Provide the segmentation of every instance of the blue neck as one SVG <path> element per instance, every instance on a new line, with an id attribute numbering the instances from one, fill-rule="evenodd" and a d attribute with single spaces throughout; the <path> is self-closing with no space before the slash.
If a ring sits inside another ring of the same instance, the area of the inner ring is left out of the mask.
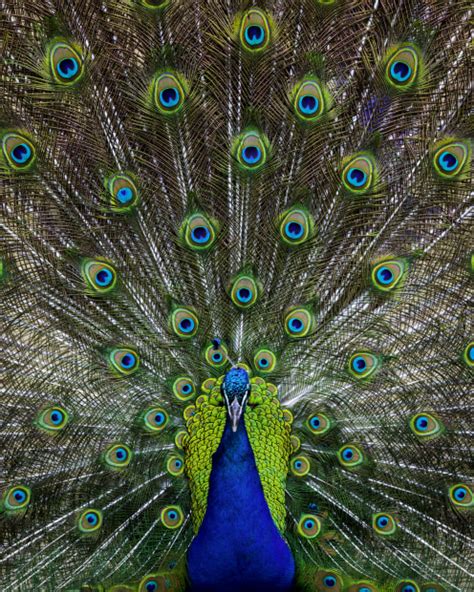
<path id="1" fill-rule="evenodd" d="M 237 432 L 233 433 L 228 422 L 218 449 L 214 455 L 206 514 L 199 531 L 188 551 L 187 564 L 193 592 L 234 592 L 239 591 L 254 592 L 285 592 L 290 591 L 294 576 L 294 561 L 290 550 L 274 523 L 266 502 L 251 447 L 242 417 Z"/>

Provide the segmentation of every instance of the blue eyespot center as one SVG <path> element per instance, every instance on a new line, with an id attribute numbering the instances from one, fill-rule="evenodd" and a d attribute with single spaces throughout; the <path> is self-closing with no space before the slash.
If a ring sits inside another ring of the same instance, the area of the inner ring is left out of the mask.
<path id="1" fill-rule="evenodd" d="M 146 591 L 149 592 L 155 592 L 158 590 L 158 586 L 156 582 L 155 581 L 151 581 L 146 584 Z"/>
<path id="2" fill-rule="evenodd" d="M 453 153 L 448 151 L 443 151 L 439 158 L 439 164 L 444 171 L 450 172 L 456 169 L 458 165 L 458 159 Z"/>
<path id="3" fill-rule="evenodd" d="M 182 319 L 179 324 L 179 329 L 184 333 L 188 333 L 192 332 L 195 326 L 195 323 L 193 319 L 189 317 L 185 317 L 187 318 Z"/>
<path id="4" fill-rule="evenodd" d="M 26 499 L 26 493 L 22 490 L 18 490 L 20 489 L 16 490 L 15 491 L 13 494 L 14 499 L 19 503 L 23 503 Z"/>
<path id="5" fill-rule="evenodd" d="M 98 519 L 96 514 L 91 512 L 86 514 L 86 520 L 89 525 L 94 526 L 98 523 Z"/>
<path id="6" fill-rule="evenodd" d="M 240 288 L 237 292 L 237 297 L 240 302 L 247 303 L 252 299 L 252 291 L 248 288 Z"/>
<path id="7" fill-rule="evenodd" d="M 245 30 L 244 36 L 247 43 L 251 46 L 256 46 L 260 45 L 264 42 L 265 36 L 265 32 L 262 26 L 256 25 L 249 25 Z"/>
<path id="8" fill-rule="evenodd" d="M 348 448 L 347 448 L 343 451 L 342 455 L 343 459 L 347 461 L 349 461 L 354 457 L 354 453 L 352 449 Z"/>
<path id="9" fill-rule="evenodd" d="M 467 492 L 466 488 L 462 487 L 457 487 L 454 492 L 454 496 L 457 501 L 463 501 L 467 494 Z"/>
<path id="10" fill-rule="evenodd" d="M 418 417 L 415 423 L 416 428 L 421 431 L 425 431 L 428 427 L 428 419 L 424 416 Z"/>
<path id="11" fill-rule="evenodd" d="M 193 227 L 191 234 L 194 242 L 202 244 L 207 242 L 210 238 L 211 234 L 209 230 L 209 229 L 204 226 L 198 226 L 194 228 Z"/>
<path id="12" fill-rule="evenodd" d="M 470 346 L 468 350 L 468 356 L 469 360 L 474 362 L 474 345 L 472 346 Z"/>
<path id="13" fill-rule="evenodd" d="M 293 222 L 288 222 L 285 227 L 285 234 L 286 234 L 288 238 L 295 240 L 301 238 L 304 232 L 304 230 L 303 225 L 297 222 L 291 221 Z"/>
<path id="14" fill-rule="evenodd" d="M 128 369 L 134 366 L 136 362 L 136 359 L 134 355 L 130 353 L 126 353 L 122 358 L 121 360 L 121 364 L 123 368 Z"/>
<path id="15" fill-rule="evenodd" d="M 332 576 L 326 576 L 323 581 L 325 586 L 331 588 L 335 586 L 337 582 L 336 583 L 336 579 Z"/>
<path id="16" fill-rule="evenodd" d="M 381 267 L 377 272 L 376 276 L 378 281 L 382 284 L 386 285 L 391 283 L 394 279 L 394 275 L 392 271 L 387 267 Z"/>
<path id="17" fill-rule="evenodd" d="M 390 69 L 390 74 L 393 79 L 397 82 L 404 82 L 408 80 L 412 73 L 412 69 L 406 62 L 402 61 L 395 61 L 392 65 Z"/>
<path id="18" fill-rule="evenodd" d="M 180 469 L 182 465 L 182 461 L 178 460 L 176 460 L 175 463 L 175 467 L 179 469 L 179 467 Z"/>
<path id="19" fill-rule="evenodd" d="M 165 416 L 162 412 L 158 412 L 155 416 L 155 422 L 158 426 L 159 425 L 163 424 L 165 420 Z"/>
<path id="20" fill-rule="evenodd" d="M 303 465 L 302 461 L 298 460 L 299 461 L 295 461 L 294 466 L 297 469 L 301 469 Z"/>
<path id="21" fill-rule="evenodd" d="M 122 461 L 126 460 L 128 456 L 127 451 L 123 448 L 118 448 L 116 451 L 116 456 L 117 460 Z"/>
<path id="22" fill-rule="evenodd" d="M 50 416 L 51 422 L 56 425 L 60 424 L 62 421 L 64 416 L 63 416 L 62 412 L 56 410 L 52 412 Z"/>
<path id="23" fill-rule="evenodd" d="M 367 363 L 365 359 L 361 356 L 357 356 L 353 361 L 352 364 L 353 370 L 358 373 L 361 373 L 365 371 L 367 367 Z"/>
<path id="24" fill-rule="evenodd" d="M 259 364 L 260 366 L 265 368 L 266 367 L 269 365 L 269 362 L 267 358 L 262 358 L 259 360 Z"/>
<path id="25" fill-rule="evenodd" d="M 26 143 L 22 143 L 15 146 L 11 152 L 11 156 L 14 161 L 18 164 L 23 164 L 27 162 L 31 156 L 32 152 L 30 147 Z"/>
<path id="26" fill-rule="evenodd" d="M 409 585 L 405 585 L 402 589 L 402 592 L 416 592 L 415 588 L 410 583 Z"/>
<path id="27" fill-rule="evenodd" d="M 57 70 L 59 74 L 62 78 L 69 79 L 76 75 L 79 69 L 79 65 L 77 59 L 70 57 L 62 59 L 57 66 Z"/>
<path id="28" fill-rule="evenodd" d="M 368 588 L 366 587 L 362 587 L 360 588 L 359 588 L 358 592 L 370 592 L 372 591 Z"/>
<path id="29" fill-rule="evenodd" d="M 288 321 L 288 326 L 290 331 L 294 333 L 299 333 L 303 330 L 304 326 L 302 321 L 298 318 L 293 318 Z"/>
<path id="30" fill-rule="evenodd" d="M 383 528 L 387 526 L 389 522 L 388 518 L 384 516 L 382 516 L 377 519 L 377 525 L 379 528 Z"/>
<path id="31" fill-rule="evenodd" d="M 160 92 L 160 101 L 164 107 L 169 108 L 173 108 L 179 103 L 180 97 L 179 93 L 177 89 L 172 87 L 164 89 Z"/>
<path id="32" fill-rule="evenodd" d="M 310 423 L 311 427 L 315 429 L 317 429 L 319 428 L 321 423 L 319 418 L 316 416 L 315 416 L 311 418 Z"/>
<path id="33" fill-rule="evenodd" d="M 304 526 L 306 529 L 310 529 L 314 528 L 315 524 L 313 520 L 309 519 L 305 521 Z"/>
<path id="34" fill-rule="evenodd" d="M 185 394 L 189 394 L 191 392 L 192 388 L 190 384 L 188 383 L 187 383 L 183 385 L 181 391 Z"/>
<path id="35" fill-rule="evenodd" d="M 312 95 L 304 95 L 299 98 L 298 105 L 301 112 L 306 115 L 312 115 L 317 112 L 319 105 L 319 100 Z"/>
<path id="36" fill-rule="evenodd" d="M 132 200 L 133 196 L 133 192 L 131 188 L 127 187 L 123 187 L 117 191 L 116 197 L 119 202 L 123 204 L 125 204 Z"/>
<path id="37" fill-rule="evenodd" d="M 217 363 L 222 361 L 223 357 L 221 353 L 219 352 L 215 352 L 212 356 L 212 360 Z"/>
<path id="38" fill-rule="evenodd" d="M 262 152 L 258 146 L 247 146 L 243 149 L 242 154 L 243 158 L 246 163 L 252 165 L 257 163 L 261 160 Z"/>
<path id="39" fill-rule="evenodd" d="M 367 179 L 367 175 L 363 170 L 354 167 L 349 169 L 348 176 L 348 180 L 353 186 L 357 187 L 361 187 L 366 183 Z"/>
<path id="40" fill-rule="evenodd" d="M 172 510 L 168 512 L 168 518 L 171 520 L 176 520 L 178 516 L 176 512 L 173 510 Z"/>
<path id="41" fill-rule="evenodd" d="M 113 275 L 111 271 L 108 269 L 104 268 L 102 269 L 96 273 L 95 279 L 97 284 L 102 287 L 107 287 L 111 283 L 113 279 Z"/>

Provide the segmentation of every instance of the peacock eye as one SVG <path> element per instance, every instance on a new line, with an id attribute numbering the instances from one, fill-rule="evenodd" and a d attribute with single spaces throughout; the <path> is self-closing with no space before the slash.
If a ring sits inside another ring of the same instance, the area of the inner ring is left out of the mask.
<path id="1" fill-rule="evenodd" d="M 474 365 L 474 342 L 469 342 L 471 343 L 468 343 L 464 350 L 463 356 L 464 362 L 468 365 L 466 366 L 473 367 Z"/>
<path id="2" fill-rule="evenodd" d="M 308 474 L 310 470 L 310 461 L 306 456 L 300 455 L 293 458 L 290 462 L 290 467 L 293 475 L 298 477 L 302 477 Z"/>
<path id="3" fill-rule="evenodd" d="M 371 353 L 367 352 L 357 352 L 350 357 L 349 362 L 349 371 L 352 376 L 357 379 L 365 379 L 371 376 L 380 366 L 380 361 L 378 357 Z"/>
<path id="4" fill-rule="evenodd" d="M 331 421 L 326 415 L 322 413 L 318 413 L 313 415 L 309 417 L 308 422 L 308 426 L 310 431 L 315 435 L 319 436 L 324 434 L 328 432 L 331 428 Z"/>
<path id="5" fill-rule="evenodd" d="M 357 446 L 353 445 L 343 445 L 339 450 L 337 454 L 339 462 L 343 467 L 348 468 L 354 468 L 360 465 L 364 462 L 364 456 L 361 450 Z"/>
<path id="6" fill-rule="evenodd" d="M 335 572 L 322 570 L 317 572 L 315 580 L 316 585 L 315 589 L 322 591 L 340 592 L 342 588 L 342 581 L 340 576 Z"/>
<path id="7" fill-rule="evenodd" d="M 194 383 L 190 377 L 182 376 L 174 380 L 172 389 L 174 394 L 179 400 L 184 401 L 191 399 L 196 393 L 196 388 Z"/>
<path id="8" fill-rule="evenodd" d="M 168 72 L 160 75 L 156 78 L 154 85 L 154 103 L 160 113 L 167 115 L 175 114 L 182 108 L 186 98 L 186 92 L 184 83 L 181 82 L 177 75 Z"/>
<path id="9" fill-rule="evenodd" d="M 104 457 L 106 464 L 110 467 L 114 469 L 122 469 L 128 466 L 132 459 L 132 453 L 131 449 L 127 446 L 123 444 L 114 444 L 107 449 Z"/>
<path id="10" fill-rule="evenodd" d="M 394 289 L 398 285 L 400 284 L 406 273 L 406 263 L 402 260 L 388 260 L 390 261 L 385 261 L 378 264 L 373 267 L 371 273 L 371 280 L 374 287 L 379 290 L 384 292 L 388 292 Z"/>
<path id="11" fill-rule="evenodd" d="M 296 246 L 301 244 L 308 240 L 311 236 L 314 228 L 314 222 L 308 211 L 302 208 L 292 208 L 284 213 L 280 218 L 279 233 L 282 240 L 287 244 L 292 246 Z"/>
<path id="12" fill-rule="evenodd" d="M 269 44 L 271 36 L 271 31 L 268 17 L 261 10 L 255 9 L 249 9 L 243 14 L 240 29 L 240 40 L 244 48 L 251 52 L 258 52 L 264 50 Z"/>
<path id="13" fill-rule="evenodd" d="M 169 418 L 167 412 L 163 409 L 159 407 L 153 407 L 146 410 L 143 417 L 143 426 L 146 431 L 154 433 L 159 432 L 163 430 L 167 424 Z"/>
<path id="14" fill-rule="evenodd" d="M 69 418 L 68 414 L 64 408 L 58 406 L 54 406 L 43 410 L 38 417 L 38 425 L 45 430 L 51 432 L 55 432 L 63 429 L 67 425 Z"/>
<path id="15" fill-rule="evenodd" d="M 77 524 L 80 531 L 84 533 L 90 533 L 95 532 L 99 530 L 102 524 L 102 514 L 99 510 L 93 509 L 85 509 L 79 516 Z"/>
<path id="16" fill-rule="evenodd" d="M 342 179 L 344 186 L 349 192 L 358 195 L 366 194 L 373 186 L 375 181 L 375 162 L 373 156 L 368 153 L 362 153 L 345 160 L 342 173 Z"/>
<path id="17" fill-rule="evenodd" d="M 12 132 L 4 135 L 2 141 L 2 151 L 7 163 L 11 169 L 19 171 L 24 170 L 31 166 L 36 158 L 34 146 L 26 137 L 18 133 Z"/>
<path id="18" fill-rule="evenodd" d="M 21 485 L 16 485 L 6 490 L 3 495 L 3 505 L 4 509 L 8 512 L 18 512 L 26 509 L 30 502 L 31 496 L 31 491 L 28 487 Z"/>
<path id="19" fill-rule="evenodd" d="M 70 85 L 76 84 L 83 74 L 83 59 L 79 51 L 70 45 L 64 42 L 58 42 L 51 47 L 49 60 L 50 64 L 51 74 L 55 81 L 61 84 Z"/>
<path id="20" fill-rule="evenodd" d="M 460 483 L 450 487 L 449 492 L 449 496 L 451 501 L 456 507 L 461 508 L 467 508 L 473 506 L 474 504 L 473 496 L 471 488 L 466 484 Z"/>
<path id="21" fill-rule="evenodd" d="M 463 172 L 469 159 L 470 153 L 469 142 L 459 140 L 459 141 L 442 142 L 435 151 L 433 157 L 433 164 L 435 172 L 438 176 L 444 179 L 455 179 Z"/>
<path id="22" fill-rule="evenodd" d="M 427 413 L 419 413 L 412 417 L 409 424 L 412 431 L 421 438 L 430 438 L 441 435 L 443 428 L 443 424 L 435 417 Z"/>
<path id="23" fill-rule="evenodd" d="M 254 361 L 254 366 L 260 373 L 265 374 L 270 373 L 275 370 L 276 365 L 277 361 L 276 355 L 270 350 L 265 348 L 261 348 L 255 353 L 253 363 Z"/>
<path id="24" fill-rule="evenodd" d="M 117 280 L 117 275 L 115 269 L 110 264 L 100 261 L 87 259 L 82 262 L 81 268 L 81 272 L 89 291 L 93 294 L 104 294 L 110 292 L 115 288 Z"/>
<path id="25" fill-rule="evenodd" d="M 397 584 L 396 589 L 395 587 L 395 592 L 420 592 L 420 588 L 419 587 L 414 581 L 410 580 L 403 580 Z"/>
<path id="26" fill-rule="evenodd" d="M 205 350 L 205 358 L 207 363 L 215 368 L 219 368 L 227 364 L 228 360 L 228 354 L 227 349 L 222 341 L 216 349 L 213 344 L 208 345 Z"/>
<path id="27" fill-rule="evenodd" d="M 307 79 L 299 83 L 293 90 L 293 106 L 295 113 L 300 120 L 307 123 L 314 123 L 325 111 L 325 100 L 319 81 Z"/>
<path id="28" fill-rule="evenodd" d="M 405 46 L 395 51 L 387 63 L 385 72 L 387 80 L 391 87 L 400 90 L 404 90 L 412 86 L 416 81 L 418 77 L 419 63 L 419 58 L 417 53 L 414 48 Z"/>
<path id="29" fill-rule="evenodd" d="M 112 370 L 117 371 L 118 374 L 123 375 L 130 375 L 137 371 L 139 367 L 139 359 L 138 355 L 134 350 L 127 348 L 114 348 L 109 354 L 109 364 Z"/>
<path id="30" fill-rule="evenodd" d="M 231 300 L 238 308 L 245 309 L 249 308 L 257 302 L 260 290 L 256 280 L 252 277 L 248 275 L 239 275 L 233 282 L 230 292 Z"/>
<path id="31" fill-rule="evenodd" d="M 376 533 L 382 536 L 389 536 L 394 534 L 397 528 L 396 520 L 389 514 L 385 513 L 378 513 L 373 515 L 372 520 L 372 526 Z"/>
<path id="32" fill-rule="evenodd" d="M 321 530 L 321 524 L 320 520 L 317 516 L 310 514 L 303 514 L 298 523 L 297 528 L 298 534 L 304 538 L 310 539 L 314 539 L 320 534 Z"/>
<path id="33" fill-rule="evenodd" d="M 239 136 L 234 143 L 233 153 L 242 169 L 248 172 L 252 172 L 261 169 L 267 160 L 268 152 L 268 141 L 264 135 L 255 130 L 245 132 Z"/>
<path id="34" fill-rule="evenodd" d="M 287 334 L 293 338 L 301 338 L 306 336 L 311 333 L 314 328 L 314 320 L 310 310 L 304 307 L 297 307 L 290 310 L 286 315 L 284 321 L 284 327 Z"/>
<path id="35" fill-rule="evenodd" d="M 201 214 L 194 214 L 185 221 L 183 227 L 183 234 L 186 245 L 192 249 L 201 251 L 210 248 L 215 241 L 216 237 L 216 230 L 208 218 Z"/>
<path id="36" fill-rule="evenodd" d="M 199 321 L 196 315 L 188 308 L 180 307 L 173 310 L 171 321 L 173 330 L 177 336 L 186 339 L 193 337 L 197 333 L 199 326 Z"/>
<path id="37" fill-rule="evenodd" d="M 184 462 L 183 458 L 179 455 L 172 455 L 167 461 L 166 467 L 169 473 L 174 476 L 178 476 L 182 474 L 184 470 Z"/>
<path id="38" fill-rule="evenodd" d="M 167 506 L 163 508 L 160 515 L 163 525 L 167 528 L 171 529 L 175 529 L 182 525 L 184 518 L 183 512 L 179 506 L 174 505 L 172 506 Z"/>
<path id="39" fill-rule="evenodd" d="M 107 183 L 108 190 L 110 197 L 110 203 L 113 210 L 117 212 L 131 211 L 129 210 L 138 203 L 138 191 L 134 183 L 131 178 L 125 175 L 114 175 Z"/>

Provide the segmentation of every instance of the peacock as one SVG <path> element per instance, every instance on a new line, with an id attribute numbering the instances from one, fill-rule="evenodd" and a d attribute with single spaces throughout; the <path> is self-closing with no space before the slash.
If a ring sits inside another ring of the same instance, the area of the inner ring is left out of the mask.
<path id="1" fill-rule="evenodd" d="M 472 314 L 474 272 L 470 97 L 471 5 L 459 0 L 2 0 L 0 272 L 0 590 L 4 592 L 466 592 L 474 589 L 473 542 L 474 477 L 471 451 L 474 353 Z"/>

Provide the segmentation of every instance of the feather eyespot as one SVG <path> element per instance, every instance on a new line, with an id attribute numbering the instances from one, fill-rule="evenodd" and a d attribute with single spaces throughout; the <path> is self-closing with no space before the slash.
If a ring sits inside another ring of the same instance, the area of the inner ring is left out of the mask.
<path id="1" fill-rule="evenodd" d="M 35 149 L 32 143 L 23 135 L 15 132 L 11 132 L 4 135 L 2 139 L 2 151 L 7 163 L 10 168 L 16 171 L 26 170 L 32 165 L 36 157 Z"/>
<path id="2" fill-rule="evenodd" d="M 182 401 L 186 401 L 194 397 L 196 393 L 196 387 L 193 381 L 190 377 L 184 376 L 180 376 L 174 381 L 172 389 L 174 394 L 178 399 Z"/>
<path id="3" fill-rule="evenodd" d="M 342 580 L 339 574 L 333 571 L 322 570 L 317 572 L 315 580 L 316 585 L 315 589 L 322 592 L 330 591 L 333 592 L 340 592 L 342 589 Z"/>
<path id="4" fill-rule="evenodd" d="M 167 461 L 166 465 L 168 473 L 174 476 L 178 476 L 183 474 L 184 470 L 184 462 L 183 458 L 179 455 L 172 455 Z"/>
<path id="5" fill-rule="evenodd" d="M 153 407 L 146 410 L 143 417 L 143 426 L 146 431 L 153 433 L 161 432 L 166 426 L 168 422 L 169 417 L 166 411 L 160 407 Z"/>
<path id="6" fill-rule="evenodd" d="M 162 509 L 160 514 L 161 520 L 164 526 L 169 529 L 174 529 L 179 528 L 182 524 L 184 520 L 184 516 L 182 511 L 180 507 L 175 505 L 170 505 Z"/>
<path id="7" fill-rule="evenodd" d="M 364 462 L 365 458 L 363 453 L 361 449 L 356 446 L 351 444 L 352 445 L 345 445 L 340 448 L 337 454 L 339 462 L 344 468 L 355 468 L 359 466 Z"/>
<path id="8" fill-rule="evenodd" d="M 124 444 L 114 444 L 107 449 L 104 456 L 105 463 L 111 468 L 116 469 L 123 469 L 127 467 L 130 463 L 132 459 L 132 452 L 130 448 Z"/>
<path id="9" fill-rule="evenodd" d="M 118 374 L 124 376 L 129 376 L 136 372 L 139 368 L 140 360 L 137 352 L 129 348 L 115 348 L 110 352 L 108 357 L 109 367 Z"/>
<path id="10" fill-rule="evenodd" d="M 380 358 L 369 352 L 357 352 L 350 357 L 348 365 L 350 374 L 357 379 L 367 379 L 380 367 Z"/>
<path id="11" fill-rule="evenodd" d="M 117 280 L 117 273 L 112 265 L 98 260 L 85 259 L 82 263 L 81 267 L 81 271 L 83 278 L 90 293 L 100 295 L 111 292 L 116 286 Z"/>
<path id="12" fill-rule="evenodd" d="M 468 343 L 464 350 L 463 357 L 464 361 L 468 367 L 474 367 L 474 342 L 469 342 L 471 343 Z"/>
<path id="13" fill-rule="evenodd" d="M 275 353 L 270 350 L 265 348 L 261 348 L 255 353 L 253 363 L 256 370 L 263 374 L 267 374 L 273 372 L 276 366 L 277 360 Z"/>
<path id="14" fill-rule="evenodd" d="M 387 81 L 392 88 L 398 90 L 406 90 L 414 85 L 419 78 L 419 73 L 420 59 L 417 50 L 412 46 L 403 46 L 395 50 L 391 50 L 389 59 L 387 61 L 385 71 L 385 76 Z"/>
<path id="15" fill-rule="evenodd" d="M 76 49 L 71 45 L 65 42 L 57 42 L 51 47 L 49 61 L 51 74 L 54 80 L 58 83 L 69 86 L 78 82 L 81 78 L 83 74 L 83 59 L 80 51 Z"/>
<path id="16" fill-rule="evenodd" d="M 59 406 L 54 406 L 42 410 L 39 415 L 37 421 L 40 428 L 50 432 L 56 432 L 62 430 L 67 424 L 69 420 L 69 416 L 66 410 Z"/>
<path id="17" fill-rule="evenodd" d="M 23 485 L 16 485 L 6 490 L 3 495 L 2 505 L 4 510 L 9 513 L 24 512 L 30 503 L 31 497 L 31 489 Z"/>
<path id="18" fill-rule="evenodd" d="M 368 153 L 359 153 L 343 161 L 342 181 L 346 190 L 355 195 L 361 195 L 365 194 L 371 190 L 375 184 L 376 180 L 376 170 L 375 161 L 372 155 Z"/>
<path id="19" fill-rule="evenodd" d="M 300 519 L 298 523 L 297 528 L 298 534 L 304 538 L 310 539 L 314 539 L 320 534 L 321 530 L 321 523 L 320 519 L 316 516 L 311 514 L 303 514 Z"/>
<path id="20" fill-rule="evenodd" d="M 469 142 L 460 140 L 446 140 L 439 144 L 435 149 L 432 161 L 435 173 L 442 178 L 448 180 L 459 178 L 467 167 L 471 152 Z"/>
<path id="21" fill-rule="evenodd" d="M 264 134 L 256 130 L 250 130 L 244 132 L 237 137 L 234 143 L 232 152 L 239 166 L 245 171 L 249 173 L 259 170 L 264 166 L 268 158 L 269 146 L 268 140 Z"/>
<path id="22" fill-rule="evenodd" d="M 212 344 L 208 345 L 205 350 L 205 359 L 207 363 L 215 368 L 220 368 L 228 363 L 228 354 L 226 346 L 221 342 L 217 348 Z"/>
<path id="23" fill-rule="evenodd" d="M 330 430 L 332 426 L 332 422 L 325 414 L 321 413 L 317 413 L 309 417 L 307 424 L 309 429 L 313 434 L 318 436 L 322 435 L 326 433 Z"/>
<path id="24" fill-rule="evenodd" d="M 199 326 L 199 320 L 195 313 L 190 308 L 179 307 L 173 311 L 171 319 L 172 327 L 175 334 L 179 337 L 184 339 L 188 339 L 192 337 L 197 333 Z"/>
<path id="25" fill-rule="evenodd" d="M 197 251 L 201 251 L 209 249 L 215 243 L 217 229 L 216 225 L 203 214 L 193 214 L 183 223 L 182 232 L 186 245 L 190 248 Z"/>
<path id="26" fill-rule="evenodd" d="M 103 516 L 101 511 L 92 508 L 84 510 L 79 516 L 77 523 L 79 530 L 84 533 L 92 533 L 97 531 L 101 528 Z"/>
<path id="27" fill-rule="evenodd" d="M 371 278 L 372 284 L 378 291 L 387 292 L 391 291 L 400 284 L 405 277 L 407 268 L 406 262 L 402 259 L 398 260 L 392 260 L 384 261 L 373 266 L 371 272 Z"/>
<path id="28" fill-rule="evenodd" d="M 382 536 L 388 536 L 392 535 L 396 532 L 397 528 L 397 524 L 394 518 L 390 514 L 384 513 L 377 513 L 372 516 L 372 527 L 376 533 Z"/>
<path id="29" fill-rule="evenodd" d="M 411 418 L 409 424 L 411 429 L 416 436 L 423 438 L 430 439 L 441 435 L 443 431 L 443 425 L 439 419 L 428 413 L 418 413 Z"/>
<path id="30" fill-rule="evenodd" d="M 291 471 L 293 475 L 298 477 L 302 477 L 306 476 L 309 472 L 311 467 L 310 468 L 310 463 L 309 459 L 305 456 L 300 455 L 295 457 L 291 460 L 290 465 Z"/>
<path id="31" fill-rule="evenodd" d="M 305 307 L 294 307 L 288 311 L 284 319 L 284 327 L 288 336 L 292 338 L 302 338 L 310 334 L 314 329 L 314 318 L 309 308 Z"/>
<path id="32" fill-rule="evenodd" d="M 395 592 L 420 592 L 420 589 L 416 582 L 412 580 L 403 580 L 397 584 L 396 589 L 395 587 Z"/>
<path id="33" fill-rule="evenodd" d="M 159 74 L 154 83 L 154 103 L 159 112 L 165 115 L 171 115 L 180 111 L 184 104 L 187 94 L 186 86 L 184 81 L 180 80 L 178 76 L 169 72 Z"/>
<path id="34" fill-rule="evenodd" d="M 361 581 L 355 584 L 354 584 L 349 587 L 348 592 L 377 592 L 377 588 L 376 588 L 369 582 L 365 581 Z"/>
<path id="35" fill-rule="evenodd" d="M 473 494 L 471 488 L 467 484 L 463 483 L 458 483 L 458 484 L 451 486 L 449 490 L 449 497 L 453 505 L 461 509 L 471 508 L 474 504 Z"/>
<path id="36" fill-rule="evenodd" d="M 280 218 L 279 231 L 280 237 L 286 245 L 295 246 L 300 245 L 308 240 L 312 235 L 314 228 L 314 222 L 311 216 L 307 210 L 299 207 L 295 207 L 283 213 Z"/>
<path id="37" fill-rule="evenodd" d="M 303 123 L 313 123 L 322 117 L 327 109 L 327 99 L 319 81 L 309 78 L 302 81 L 295 86 L 292 92 L 293 99 L 292 102 L 294 111 L 299 120 Z"/>
<path id="38" fill-rule="evenodd" d="M 110 178 L 107 182 L 107 187 L 110 198 L 110 203 L 112 210 L 120 213 L 129 211 L 137 204 L 139 195 L 136 185 L 130 177 L 126 175 L 118 174 Z"/>
<path id="39" fill-rule="evenodd" d="M 249 9 L 242 15 L 240 29 L 240 40 L 243 47 L 249 52 L 256 53 L 264 50 L 269 44 L 271 37 L 271 29 L 269 20 L 263 11 L 256 9 Z"/>
<path id="40" fill-rule="evenodd" d="M 141 581 L 138 588 L 138 592 L 164 592 L 169 589 L 171 592 L 172 588 L 169 588 L 168 583 L 163 575 L 157 574 L 151 574 L 144 577 Z"/>
<path id="41" fill-rule="evenodd" d="M 249 275 L 241 274 L 234 279 L 230 289 L 230 296 L 234 305 L 241 309 L 246 309 L 252 307 L 257 301 L 259 297 L 261 289 L 256 279 Z"/>

